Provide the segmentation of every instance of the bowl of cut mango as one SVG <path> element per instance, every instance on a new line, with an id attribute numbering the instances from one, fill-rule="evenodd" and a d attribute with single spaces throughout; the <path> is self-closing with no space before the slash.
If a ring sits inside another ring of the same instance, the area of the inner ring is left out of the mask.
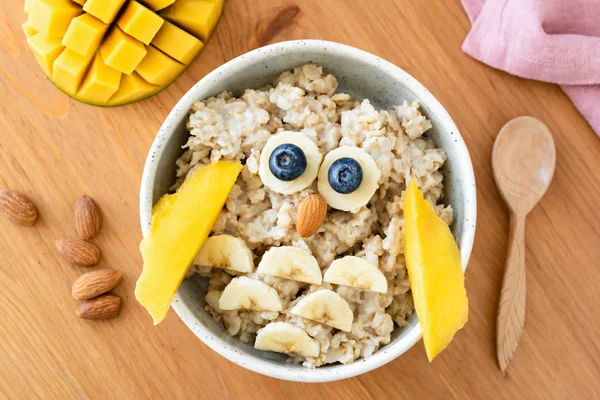
<path id="1" fill-rule="evenodd" d="M 78 101 L 98 106 L 118 106 L 142 100 L 156 94 L 171 84 L 193 61 L 210 38 L 222 13 L 225 0 L 26 0 L 24 10 L 28 15 L 27 20 L 22 26 L 28 45 L 44 74 L 61 90 Z"/>
<path id="2" fill-rule="evenodd" d="M 464 276 L 475 236 L 476 206 L 475 180 L 468 150 L 454 122 L 436 98 L 408 73 L 375 55 L 338 43 L 308 40 L 273 44 L 244 54 L 211 72 L 184 95 L 167 117 L 151 147 L 143 172 L 140 195 L 140 215 L 143 237 L 140 247 L 144 263 L 134 293 L 150 316 L 148 323 L 160 324 L 171 307 L 202 342 L 234 363 L 261 374 L 292 381 L 325 382 L 360 375 L 394 360 L 423 338 L 426 355 L 431 362 L 446 347 L 467 321 L 468 305 Z"/>

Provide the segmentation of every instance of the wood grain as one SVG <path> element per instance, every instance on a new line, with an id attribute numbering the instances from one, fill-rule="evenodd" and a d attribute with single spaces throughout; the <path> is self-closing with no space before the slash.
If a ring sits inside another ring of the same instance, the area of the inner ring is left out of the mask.
<path id="1" fill-rule="evenodd" d="M 511 218 L 507 259 L 499 302 L 497 322 L 497 337 L 496 341 L 498 362 L 501 370 L 505 371 L 517 348 L 523 329 L 525 320 L 526 298 L 525 240 L 525 216 L 515 214 L 511 212 Z"/>
<path id="2" fill-rule="evenodd" d="M 0 187 L 18 190 L 31 197 L 41 214 L 34 227 L 22 227 L 0 217 L 0 398 L 5 399 L 364 399 L 600 399 L 600 330 L 598 286 L 600 279 L 600 226 L 597 210 L 600 199 L 600 140 L 557 86 L 517 78 L 483 65 L 460 52 L 461 44 L 470 26 L 458 0 L 441 1 L 379 0 L 366 1 L 280 0 L 228 0 L 215 36 L 195 62 L 170 88 L 147 101 L 114 109 L 100 109 L 72 101 L 46 80 L 27 48 L 20 27 L 25 18 L 20 0 L 0 0 Z M 157 328 L 133 298 L 133 289 L 142 265 L 139 250 L 138 190 L 145 157 L 159 126 L 175 103 L 192 85 L 217 66 L 247 51 L 258 23 L 274 17 L 283 6 L 295 5 L 300 9 L 291 22 L 270 37 L 269 42 L 303 38 L 329 39 L 358 47 L 390 60 L 417 78 L 441 101 L 457 124 L 469 147 L 478 185 L 478 226 L 474 250 L 466 276 L 470 320 L 446 350 L 429 365 L 421 342 L 389 365 L 359 377 L 328 384 L 304 384 L 274 380 L 242 369 L 220 357 L 195 337 L 172 311 Z M 554 134 L 557 148 L 557 167 L 552 186 L 527 219 L 527 325 L 507 376 L 498 371 L 495 355 L 495 321 L 506 254 L 508 225 L 507 210 L 495 186 L 490 163 L 494 138 L 505 122 L 519 115 L 531 115 L 545 122 Z M 60 259 L 53 246 L 56 239 L 76 236 L 73 207 L 83 193 L 90 195 L 103 211 L 104 221 L 100 234 L 92 240 L 102 249 L 102 260 L 97 268 L 113 268 L 123 272 L 123 281 L 114 291 L 124 298 L 120 316 L 110 321 L 82 321 L 73 315 L 79 303 L 70 296 L 71 283 L 84 271 Z"/>

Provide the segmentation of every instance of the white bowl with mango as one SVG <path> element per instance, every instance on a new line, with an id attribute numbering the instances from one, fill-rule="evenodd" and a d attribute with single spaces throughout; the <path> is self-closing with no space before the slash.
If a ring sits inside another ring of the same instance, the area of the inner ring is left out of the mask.
<path id="1" fill-rule="evenodd" d="M 369 53 L 337 43 L 310 40 L 277 43 L 245 54 L 214 70 L 188 91 L 168 115 L 150 150 L 143 173 L 140 196 L 140 217 L 144 238 L 141 245 L 144 267 L 136 286 L 136 298 L 147 309 L 156 324 L 163 320 L 171 306 L 196 336 L 215 351 L 240 366 L 276 378 L 305 382 L 324 382 L 356 376 L 386 364 L 412 347 L 422 336 L 430 361 L 444 349 L 467 320 L 468 311 L 464 275 L 474 240 L 476 216 L 475 180 L 468 150 L 452 119 L 431 93 L 405 71 Z M 391 252 L 407 283 L 400 297 L 414 302 L 414 310 L 397 322 L 371 350 L 360 347 L 356 355 L 338 359 L 324 347 L 340 346 L 334 338 L 360 343 L 362 337 L 374 336 L 370 322 L 364 320 L 360 303 L 374 298 L 386 303 L 376 317 L 392 322 L 389 311 L 396 273 L 382 265 Z M 235 201 L 249 201 L 243 191 L 255 190 L 258 185 L 275 208 L 290 207 L 292 219 L 277 233 L 255 241 L 247 227 L 254 219 L 239 224 Z M 380 218 L 385 227 L 370 233 L 369 243 L 384 243 L 375 256 L 369 253 L 366 239 L 326 257 L 317 251 L 336 228 L 336 221 L 353 220 L 361 212 L 371 219 L 392 212 L 394 218 Z M 240 138 L 249 147 L 228 158 L 225 148 L 207 150 L 203 147 L 231 137 L 226 120 L 236 114 L 260 120 L 254 133 Z M 299 107 L 330 107 L 328 134 L 307 128 L 310 118 L 297 122 L 291 103 L 281 93 L 295 93 Z M 412 153 L 435 155 L 433 163 L 435 185 L 444 193 L 431 192 L 404 150 L 410 148 Z M 378 137 L 386 137 L 395 143 L 391 169 L 369 145 Z M 391 250 L 388 238 L 392 229 L 400 230 L 397 247 Z M 313 205 L 316 210 L 308 222 L 300 219 Z M 207 124 L 209 114 L 226 125 Z M 232 317 L 244 324 L 232 333 Z M 365 119 L 368 114 L 377 116 L 367 127 Z M 394 176 L 394 167 L 404 174 Z M 236 251 L 219 251 L 225 246 Z M 339 133 L 333 145 L 327 143 Z"/>

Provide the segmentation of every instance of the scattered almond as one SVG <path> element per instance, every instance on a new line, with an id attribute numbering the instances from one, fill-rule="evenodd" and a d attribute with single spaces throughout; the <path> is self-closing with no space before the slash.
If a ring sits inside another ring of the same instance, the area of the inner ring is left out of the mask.
<path id="1" fill-rule="evenodd" d="M 31 200 L 25 195 L 19 192 L 12 190 L 0 190 L 0 212 L 19 224 L 26 226 L 30 226 L 34 224 L 38 215 L 37 209 Z"/>
<path id="2" fill-rule="evenodd" d="M 79 318 L 93 320 L 100 320 L 111 319 L 119 314 L 121 307 L 121 297 L 113 294 L 107 294 L 82 302 L 76 311 L 76 314 Z"/>
<path id="3" fill-rule="evenodd" d="M 91 239 L 97 235 L 101 227 L 102 219 L 101 213 L 95 202 L 87 195 L 83 195 L 77 202 L 75 206 L 75 224 L 78 235 L 85 240 Z"/>
<path id="4" fill-rule="evenodd" d="M 315 234 L 327 215 L 327 204 L 323 196 L 316 193 L 308 195 L 301 201 L 297 215 L 296 224 L 296 228 L 299 235 L 303 238 L 307 238 Z"/>
<path id="5" fill-rule="evenodd" d="M 85 273 L 78 278 L 72 285 L 72 294 L 75 299 L 82 300 L 87 300 L 108 292 L 118 285 L 122 277 L 120 272 L 108 269 L 101 269 Z"/>
<path id="6" fill-rule="evenodd" d="M 97 265 L 100 259 L 100 251 L 98 247 L 91 243 L 77 239 L 60 239 L 55 242 L 56 247 L 60 254 L 68 261 L 73 264 L 87 267 Z"/>

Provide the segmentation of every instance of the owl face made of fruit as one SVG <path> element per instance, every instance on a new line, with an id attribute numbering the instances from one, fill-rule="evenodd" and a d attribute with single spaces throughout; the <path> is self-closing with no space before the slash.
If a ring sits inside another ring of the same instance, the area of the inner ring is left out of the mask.
<path id="1" fill-rule="evenodd" d="M 226 234 L 220 234 L 209 237 L 194 260 L 193 264 L 213 268 L 224 268 L 236 276 L 224 289 L 218 300 L 218 308 L 223 311 L 246 310 L 281 312 L 285 307 L 275 289 L 262 281 L 244 276 L 252 273 L 310 284 L 313 289 L 290 309 L 289 313 L 345 331 L 350 331 L 353 321 L 353 313 L 348 304 L 337 292 L 328 289 L 327 284 L 347 286 L 378 293 L 386 293 L 388 289 L 386 277 L 378 267 L 364 258 L 348 255 L 336 259 L 323 271 L 316 258 L 306 249 L 293 246 L 273 246 L 266 249 L 255 271 L 252 251 L 241 238 Z M 271 190 L 287 197 L 304 191 L 311 192 L 316 187 L 318 193 L 308 193 L 301 202 L 297 214 L 296 228 L 300 237 L 307 238 L 316 233 L 326 217 L 328 207 L 338 210 L 352 213 L 367 205 L 379 187 L 380 172 L 373 157 L 362 148 L 346 146 L 339 147 L 323 155 L 315 141 L 299 132 L 281 131 L 269 138 L 261 151 L 258 173 L 263 184 Z M 282 347 L 281 338 L 287 337 L 286 341 L 295 347 L 293 353 L 314 357 L 312 346 L 313 342 L 304 332 L 289 324 L 277 322 L 266 326 L 256 338 L 255 348 L 287 353 L 291 351 Z M 309 217 L 315 219 L 304 229 L 301 222 L 305 212 L 314 213 Z M 318 197 L 322 204 L 308 204 L 308 210 L 303 210 L 304 203 Z"/>
<path id="2" fill-rule="evenodd" d="M 285 195 L 301 191 L 312 185 L 316 178 L 318 191 L 324 198 L 328 205 L 335 209 L 352 212 L 367 204 L 378 188 L 380 172 L 373 157 L 363 149 L 356 147 L 339 147 L 329 152 L 323 157 L 315 141 L 296 132 L 283 131 L 270 138 L 261 152 L 259 174 L 264 185 L 274 191 Z"/>

